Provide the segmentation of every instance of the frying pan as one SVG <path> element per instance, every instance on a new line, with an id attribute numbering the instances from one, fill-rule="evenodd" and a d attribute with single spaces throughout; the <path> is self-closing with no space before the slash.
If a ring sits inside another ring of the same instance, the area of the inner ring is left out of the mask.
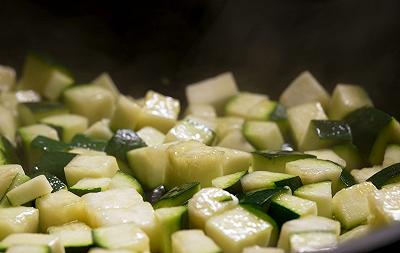
<path id="1" fill-rule="evenodd" d="M 330 92 L 337 83 L 361 84 L 370 94 L 376 106 L 400 119 L 400 15 L 400 0 L 239 0 L 133 1 L 115 1 L 75 0 L 64 1 L 38 0 L 1 0 L 0 5 L 0 64 L 15 66 L 19 74 L 25 55 L 29 49 L 50 55 L 72 71 L 79 82 L 88 82 L 104 71 L 109 72 L 122 92 L 139 98 L 150 88 L 180 99 L 184 101 L 184 86 L 225 71 L 232 71 L 239 86 L 243 90 L 265 93 L 276 100 L 291 80 L 304 70 L 309 70 Z M 338 248 L 335 252 L 386 252 L 400 247 L 400 225 L 394 225 Z"/>

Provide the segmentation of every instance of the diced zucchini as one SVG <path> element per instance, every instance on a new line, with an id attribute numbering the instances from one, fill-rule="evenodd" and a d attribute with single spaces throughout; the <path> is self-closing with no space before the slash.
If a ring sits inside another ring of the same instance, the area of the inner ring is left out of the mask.
<path id="1" fill-rule="evenodd" d="M 51 193 L 53 189 L 52 188 L 45 176 L 41 175 L 34 178 L 28 181 L 9 191 L 6 195 L 11 205 L 16 206 L 24 204 L 37 198 L 44 195 Z"/>
<path id="2" fill-rule="evenodd" d="M 333 217 L 332 216 L 332 189 L 330 180 L 325 182 L 316 183 L 303 186 L 294 191 L 294 195 L 299 197 L 305 199 L 313 201 L 317 204 L 318 211 L 317 215 L 329 218 Z"/>
<path id="3" fill-rule="evenodd" d="M 59 140 L 58 135 L 56 130 L 46 125 L 42 124 L 35 124 L 37 125 L 32 125 L 24 127 L 18 129 L 18 133 L 21 138 L 23 149 L 25 155 L 25 159 L 27 160 L 29 165 L 33 165 L 37 162 L 38 158 L 38 154 L 34 152 L 31 149 L 31 142 L 38 136 L 42 136 L 47 137 L 54 140 Z"/>
<path id="4" fill-rule="evenodd" d="M 138 136 L 145 142 L 147 146 L 152 146 L 161 145 L 163 142 L 164 144 L 165 136 L 163 133 L 156 129 L 152 127 L 145 127 L 137 131 Z"/>
<path id="5" fill-rule="evenodd" d="M 219 247 L 210 237 L 206 236 L 202 230 L 193 229 L 191 230 L 181 230 L 174 233 L 171 238 L 172 243 L 171 244 L 172 252 L 177 253 L 185 253 L 189 252 L 194 253 L 222 253 L 222 251 Z M 193 245 L 199 245 L 199 247 Z"/>
<path id="6" fill-rule="evenodd" d="M 66 114 L 69 112 L 64 105 L 58 102 L 45 101 L 35 102 L 18 103 L 18 113 L 19 119 L 22 125 L 29 125 L 38 123 L 42 119 L 51 116 Z"/>
<path id="7" fill-rule="evenodd" d="M 131 188 L 120 188 L 118 189 L 111 189 L 103 192 L 91 193 L 84 195 L 81 197 L 85 202 L 88 209 L 88 214 L 90 214 L 96 210 L 105 209 L 131 208 L 143 202 L 143 198 L 135 189 Z"/>
<path id="8" fill-rule="evenodd" d="M 64 100 L 66 105 L 71 112 L 85 117 L 89 120 L 89 125 L 104 118 L 111 118 L 114 108 L 114 98 L 112 93 L 108 90 L 97 86 L 91 85 L 81 85 L 66 90 L 64 93 Z"/>
<path id="9" fill-rule="evenodd" d="M 282 146 L 284 142 L 283 136 L 282 136 L 278 126 L 275 122 L 248 121 L 243 125 L 243 133 L 248 142 L 258 150 L 279 150 Z"/>
<path id="10" fill-rule="evenodd" d="M 62 138 L 61 139 L 65 142 L 70 142 L 75 135 L 79 133 L 82 133 L 87 129 L 88 125 L 88 121 L 86 118 L 79 115 L 67 114 L 63 115 L 58 115 L 46 117 L 40 120 L 41 123 L 50 125 L 60 130 Z"/>
<path id="11" fill-rule="evenodd" d="M 6 137 L 0 135 L 0 165 L 5 164 L 13 164 L 18 162 L 19 160 L 17 153 L 14 147 Z"/>
<path id="12" fill-rule="evenodd" d="M 247 171 L 249 169 L 251 161 L 251 156 L 252 155 L 247 152 L 242 151 L 228 148 L 220 147 L 217 146 L 213 148 L 217 149 L 216 150 L 224 152 L 223 173 L 223 175 L 226 175 L 234 173 L 239 172 Z"/>
<path id="13" fill-rule="evenodd" d="M 81 134 L 76 134 L 72 139 L 70 142 L 70 146 L 77 148 L 87 149 L 95 151 L 104 151 L 107 144 L 106 140 L 98 139 L 91 138 L 85 135 Z M 72 150 L 68 151 L 71 152 L 71 151 Z"/>
<path id="14" fill-rule="evenodd" d="M 46 195 L 36 200 L 36 206 L 39 210 L 40 220 L 40 226 L 42 231 L 46 231 L 51 226 L 57 226 L 65 224 L 69 222 L 76 221 L 86 222 L 86 211 L 85 202 L 81 198 L 74 194 L 66 190 L 62 190 Z"/>
<path id="15" fill-rule="evenodd" d="M 113 81 L 108 73 L 102 73 L 94 80 L 91 83 L 95 86 L 101 87 L 109 91 L 113 94 L 114 98 L 117 99 L 120 94 L 120 93 L 117 87 Z"/>
<path id="16" fill-rule="evenodd" d="M 375 174 L 383 169 L 382 166 L 378 165 L 375 165 L 375 166 L 363 168 L 361 169 L 355 169 L 350 172 L 351 174 L 354 178 L 357 183 L 360 183 L 365 182 L 371 177 Z"/>
<path id="17" fill-rule="evenodd" d="M 363 107 L 353 112 L 346 117 L 346 120 L 350 126 L 352 133 L 354 145 L 359 149 L 360 153 L 370 164 L 375 165 L 382 163 L 384 156 L 385 149 L 388 143 L 400 143 L 400 127 L 399 122 L 389 115 L 382 111 L 371 107 Z"/>
<path id="18" fill-rule="evenodd" d="M 346 166 L 345 168 L 350 171 L 354 169 L 359 169 L 363 167 L 364 163 L 364 162 L 356 146 L 352 144 L 344 144 L 340 145 L 337 145 L 330 148 L 340 157 L 346 161 Z"/>
<path id="19" fill-rule="evenodd" d="M 400 222 L 399 210 L 400 212 L 400 185 L 394 185 L 392 186 L 383 188 L 380 190 L 374 192 L 370 195 L 368 197 L 369 206 L 371 214 L 369 221 L 372 225 L 377 226 L 377 227 L 391 224 L 394 222 Z"/>
<path id="20" fill-rule="evenodd" d="M 361 86 L 355 85 L 341 84 L 337 84 L 333 92 L 332 97 L 329 108 L 329 116 L 331 119 L 338 120 L 344 119 L 348 114 L 362 107 L 372 107 L 373 103 L 365 90 Z"/>
<path id="21" fill-rule="evenodd" d="M 284 250 L 279 248 L 271 247 L 265 247 L 253 246 L 251 247 L 247 247 L 243 249 L 242 253 L 284 253 Z"/>
<path id="22" fill-rule="evenodd" d="M 347 231 L 339 236 L 339 242 L 341 243 L 346 242 L 350 240 L 356 239 L 364 236 L 371 232 L 371 226 L 369 225 L 360 225 L 348 231 Z"/>
<path id="23" fill-rule="evenodd" d="M 194 228 L 204 229 L 206 223 L 212 216 L 220 214 L 237 206 L 238 204 L 238 199 L 233 195 L 228 192 L 218 188 L 203 188 L 198 192 L 189 200 L 188 204 L 189 218 L 190 226 Z"/>
<path id="24" fill-rule="evenodd" d="M 287 112 L 288 116 L 288 119 L 293 137 L 293 138 L 298 147 L 301 145 L 307 133 L 307 131 L 312 120 L 326 120 L 328 119 L 325 113 L 323 108 L 320 103 L 309 103 L 307 104 L 303 104 L 299 105 L 289 108 Z"/>
<path id="25" fill-rule="evenodd" d="M 298 152 L 286 151 L 258 151 L 252 153 L 252 166 L 254 171 L 268 171 L 280 173 L 283 173 L 285 170 L 286 163 L 297 160 L 302 159 L 311 158 L 315 158 L 315 155 L 306 154 Z"/>
<path id="26" fill-rule="evenodd" d="M 171 169 L 169 169 L 166 184 L 167 188 L 171 188 L 175 186 L 190 182 L 199 182 L 202 187 L 206 187 L 211 186 L 211 181 L 212 179 L 223 175 L 223 169 L 225 157 L 224 156 L 225 152 L 216 149 L 194 141 L 190 141 L 188 142 L 182 142 L 168 147 L 167 151 L 169 155 Z"/>
<path id="27" fill-rule="evenodd" d="M 38 172 L 50 173 L 58 177 L 62 182 L 67 183 L 64 171 L 64 167 L 76 156 L 76 154 L 65 152 L 45 152 L 41 157 L 37 164 L 36 168 L 38 169 Z"/>
<path id="28" fill-rule="evenodd" d="M 347 188 L 341 190 L 335 194 L 332 201 L 333 209 L 333 214 L 336 219 L 340 221 L 342 226 L 346 229 L 350 229 L 367 222 L 367 219 L 370 213 L 367 198 L 369 194 L 373 193 L 376 189 L 374 185 L 368 181 L 364 183 L 358 184 L 351 187 Z"/>
<path id="29" fill-rule="evenodd" d="M 193 195 L 200 190 L 200 184 L 196 182 L 192 183 L 187 183 L 173 188 L 166 193 L 154 204 L 154 208 L 170 207 L 179 206 L 186 204 L 189 199 L 192 198 Z"/>
<path id="30" fill-rule="evenodd" d="M 149 239 L 147 235 L 139 228 L 134 224 L 125 224 L 106 227 L 98 228 L 93 230 L 93 237 L 95 245 L 108 249 L 128 249 L 133 251 L 146 252 L 150 251 L 149 243 Z"/>
<path id="31" fill-rule="evenodd" d="M 120 95 L 117 102 L 115 110 L 111 118 L 110 123 L 110 128 L 114 131 L 121 129 L 130 129 L 135 130 L 138 123 L 141 117 L 142 109 L 136 102 L 126 96 Z"/>
<path id="32" fill-rule="evenodd" d="M 223 112 L 223 108 L 228 99 L 239 92 L 234 78 L 231 72 L 227 72 L 229 73 L 224 73 L 197 83 L 186 86 L 186 97 L 188 101 L 188 104 L 208 104 L 213 106 L 216 110 L 219 115 Z"/>
<path id="33" fill-rule="evenodd" d="M 18 172 L 12 169 L 9 169 L 9 167 L 3 167 L 9 165 L 1 165 L 0 168 L 0 198 L 3 198 L 4 196 L 7 192 L 15 177 L 17 176 Z"/>
<path id="34" fill-rule="evenodd" d="M 340 180 L 338 185 L 337 190 L 338 191 L 344 188 L 350 187 L 358 183 L 356 181 L 352 174 L 346 170 L 342 170 L 341 174 L 340 175 Z"/>
<path id="35" fill-rule="evenodd" d="M 119 160 L 124 161 L 122 162 L 127 162 L 127 152 L 131 150 L 143 147 L 147 146 L 146 145 L 142 139 L 137 135 L 137 133 L 132 130 L 128 129 L 119 129 L 109 141 L 105 149 L 106 153 L 114 156 Z"/>
<path id="36" fill-rule="evenodd" d="M 219 215 L 214 216 L 207 221 L 205 231 L 221 248 L 224 252 L 237 253 L 241 253 L 244 247 L 255 245 L 267 246 L 274 228 L 268 221 L 260 218 L 252 213 L 241 207 L 237 207 L 227 211 Z M 252 229 L 244 229 L 250 225 Z"/>
<path id="37" fill-rule="evenodd" d="M 110 156 L 96 155 L 92 156 L 84 155 L 77 155 L 66 165 L 64 169 L 66 180 L 69 186 L 71 186 L 78 182 L 80 179 L 87 178 L 92 178 L 107 177 L 112 178 L 119 169 L 118 165 L 114 156 Z"/>
<path id="38" fill-rule="evenodd" d="M 42 172 L 41 170 L 35 170 L 29 173 L 31 177 L 43 176 L 41 175 L 45 176 L 50 185 L 52 189 L 52 192 L 54 192 L 58 191 L 62 189 L 67 189 L 67 187 L 65 183 L 60 179 L 56 176 L 52 174 L 47 172 Z M 36 167 L 34 168 L 36 169 Z"/>
<path id="39" fill-rule="evenodd" d="M 8 91 L 12 89 L 15 83 L 16 76 L 16 72 L 12 67 L 0 65 L 0 92 L 4 92 Z"/>
<path id="40" fill-rule="evenodd" d="M 255 150 L 253 146 L 247 141 L 243 134 L 241 130 L 233 130 L 228 133 L 218 142 L 218 146 L 234 149 L 243 151 L 247 152 L 251 152 Z"/>
<path id="41" fill-rule="evenodd" d="M 321 103 L 324 108 L 328 108 L 330 98 L 327 92 L 319 83 L 310 72 L 306 71 L 300 74 L 297 78 L 293 80 L 289 86 L 283 91 L 280 97 L 280 102 L 287 107 L 291 107 L 312 102 L 317 102 Z"/>
<path id="42" fill-rule="evenodd" d="M 384 155 L 384 159 L 382 165 L 383 167 L 387 167 L 396 163 L 399 163 L 400 161 L 400 145 L 396 144 L 391 144 L 386 147 Z"/>
<path id="43" fill-rule="evenodd" d="M 146 187 L 150 189 L 154 188 L 165 183 L 166 181 L 167 171 L 169 167 L 169 156 L 167 150 L 169 144 L 161 144 L 163 145 L 152 146 L 139 148 L 131 150 L 127 154 L 128 161 L 133 173 L 142 184 Z"/>
<path id="44" fill-rule="evenodd" d="M 299 144 L 299 150 L 309 150 L 327 148 L 331 147 L 331 146 L 343 143 L 350 143 L 352 139 L 351 131 L 349 126 L 346 122 L 342 121 L 324 120 L 311 120 L 311 121 L 303 139 Z"/>
<path id="45" fill-rule="evenodd" d="M 225 190 L 233 194 L 239 194 L 243 192 L 241 181 L 241 180 L 246 173 L 247 175 L 247 171 L 242 171 L 238 172 L 220 177 L 214 178 L 212 181 L 212 186 L 218 188 Z"/>
<path id="46" fill-rule="evenodd" d="M 323 217 L 317 216 L 308 216 L 300 219 L 297 219 L 286 222 L 282 227 L 281 230 L 278 243 L 278 247 L 283 249 L 288 253 L 290 249 L 290 235 L 294 234 L 306 232 L 329 232 L 333 233 L 338 237 L 340 233 L 340 223 L 331 219 Z"/>
<path id="47" fill-rule="evenodd" d="M 304 232 L 300 233 L 296 233 L 291 235 L 289 240 L 291 252 L 311 252 L 321 250 L 327 250 L 336 248 L 338 241 L 338 236 L 333 232 Z"/>
<path id="48" fill-rule="evenodd" d="M 52 63 L 44 57 L 37 54 L 30 54 L 26 57 L 22 72 L 22 76 L 20 82 L 20 88 L 25 89 L 23 90 L 31 89 L 43 95 L 47 98 L 52 100 L 56 100 L 60 95 L 64 89 L 74 83 L 74 79 L 63 68 Z"/>
<path id="49" fill-rule="evenodd" d="M 229 99 L 225 106 L 225 115 L 230 116 L 234 116 L 241 117 L 248 120 L 268 120 L 269 116 L 276 106 L 276 102 L 269 101 L 268 96 L 254 93 L 242 92 L 234 96 Z"/>
<path id="50" fill-rule="evenodd" d="M 338 185 L 339 178 L 343 168 L 339 165 L 330 161 L 325 160 L 321 160 L 313 158 L 308 158 L 306 159 L 302 159 L 290 162 L 286 164 L 285 172 L 292 175 L 296 175 L 300 177 L 303 183 L 303 184 L 307 184 L 321 182 L 328 180 L 332 182 L 332 189 L 335 193 Z"/>
<path id="51" fill-rule="evenodd" d="M 271 202 L 275 196 L 282 193 L 287 191 L 287 189 L 283 188 L 279 187 L 281 188 L 267 189 L 262 189 L 257 191 L 253 191 L 240 196 L 240 203 L 243 207 L 243 205 L 250 206 L 254 208 L 259 209 L 265 212 L 269 209 Z"/>
<path id="52" fill-rule="evenodd" d="M 0 208 L 0 240 L 2 240 L 9 235 L 15 233 L 30 233 L 28 232 L 34 233 L 38 231 L 39 219 L 39 211 L 32 207 L 9 207 L 7 208 Z"/>
<path id="53" fill-rule="evenodd" d="M 165 133 L 175 125 L 179 114 L 180 109 L 180 105 L 179 101 L 171 97 L 165 96 L 153 91 L 148 91 L 146 95 L 144 105 L 142 108 L 142 114 L 137 126 L 138 129 L 148 126 L 154 127 L 164 133 Z"/>
<path id="54" fill-rule="evenodd" d="M 155 215 L 159 228 L 159 238 L 161 247 L 160 252 L 165 253 L 169 253 L 173 252 L 172 249 L 171 235 L 175 232 L 183 229 L 185 224 L 187 212 L 187 208 L 183 206 L 174 207 L 162 208 L 155 210 Z"/>
<path id="55" fill-rule="evenodd" d="M 344 168 L 346 167 L 346 161 L 339 156 L 333 151 L 330 149 L 321 149 L 317 150 L 313 150 L 303 152 L 306 154 L 310 154 L 316 156 L 317 159 L 323 160 L 327 160 L 335 163 L 339 165 Z"/>
<path id="56" fill-rule="evenodd" d="M 317 204 L 313 201 L 293 196 L 287 193 L 282 193 L 272 199 L 268 213 L 279 225 L 281 225 L 288 221 L 309 215 L 317 215 Z"/>
<path id="57" fill-rule="evenodd" d="M 1 242 L 0 243 L 0 248 L 4 248 L 6 249 L 13 246 L 20 245 L 38 245 L 47 246 L 51 249 L 51 253 L 65 253 L 64 247 L 62 245 L 60 240 L 57 236 L 45 234 L 31 233 L 16 233 L 8 236 Z"/>
<path id="58" fill-rule="evenodd" d="M 292 191 L 296 190 L 298 187 L 302 186 L 302 180 L 298 176 L 281 173 L 278 173 L 266 171 L 255 171 L 244 176 L 241 181 L 242 187 L 245 192 L 249 192 L 262 189 L 272 189 L 280 187 L 288 186 Z"/>
<path id="59" fill-rule="evenodd" d="M 21 173 L 17 173 L 15 177 L 13 179 L 11 183 L 4 194 L 1 200 L 0 201 L 0 207 L 10 207 L 11 205 L 6 196 L 5 195 L 7 192 L 26 182 L 31 179 L 30 177 L 26 175 Z M 2 177 L 0 172 L 0 178 Z"/>
<path id="60" fill-rule="evenodd" d="M 80 222 L 73 222 L 58 226 L 53 226 L 48 228 L 47 231 L 49 234 L 54 235 L 59 237 L 62 245 L 63 245 L 67 252 L 76 252 L 80 250 L 85 250 L 86 253 L 88 248 L 93 244 L 92 233 L 91 228 L 84 223 Z"/>
<path id="61" fill-rule="evenodd" d="M 25 253 L 27 252 L 32 253 L 51 253 L 51 249 L 46 245 L 14 245 L 16 246 L 12 246 L 7 249 L 6 253 Z"/>
<path id="62" fill-rule="evenodd" d="M 110 178 L 84 178 L 80 180 L 75 184 L 69 188 L 69 191 L 79 196 L 92 192 L 98 192 L 107 190 L 110 188 L 111 180 Z"/>
<path id="63" fill-rule="evenodd" d="M 229 116 L 231 117 L 218 117 L 216 120 L 216 134 L 218 138 L 219 139 L 223 139 L 227 134 L 233 130 L 241 130 L 245 120 L 243 118 L 239 117 L 235 117 Z"/>
<path id="64" fill-rule="evenodd" d="M 133 177 L 120 171 L 116 171 L 118 172 L 111 178 L 110 187 L 110 189 L 128 188 L 132 188 L 136 190 L 139 194 L 143 195 L 144 194 L 143 189 L 139 182 Z"/>
<path id="65" fill-rule="evenodd" d="M 86 135 L 90 138 L 106 140 L 108 140 L 112 138 L 113 134 L 109 127 L 109 120 L 107 119 L 103 119 L 101 120 L 96 122 L 91 125 L 84 133 Z"/>
<path id="66" fill-rule="evenodd" d="M 381 170 L 373 175 L 369 178 L 366 180 L 372 182 L 377 188 L 381 188 L 383 186 L 394 182 L 398 182 L 400 177 L 400 163 L 397 163 L 392 165 Z"/>
<path id="67" fill-rule="evenodd" d="M 11 143 L 15 144 L 15 136 L 17 129 L 17 125 L 14 116 L 12 112 L 0 105 L 0 123 L 1 121 L 0 128 L 0 135 L 1 135 L 8 139 Z"/>
<path id="68" fill-rule="evenodd" d="M 188 117 L 183 120 L 179 122 L 172 128 L 168 132 L 165 137 L 164 142 L 185 141 L 193 140 L 201 142 L 207 145 L 211 145 L 216 137 L 215 132 L 205 124 L 203 119 L 192 117 L 188 118 Z"/>
<path id="69" fill-rule="evenodd" d="M 190 115 L 201 118 L 206 119 L 214 119 L 218 116 L 217 115 L 215 108 L 211 105 L 207 104 L 191 104 L 186 108 L 185 115 Z"/>

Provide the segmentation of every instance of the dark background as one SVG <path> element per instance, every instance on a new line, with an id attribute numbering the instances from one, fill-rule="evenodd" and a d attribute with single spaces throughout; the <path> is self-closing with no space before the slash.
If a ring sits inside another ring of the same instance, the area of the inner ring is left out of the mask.
<path id="1" fill-rule="evenodd" d="M 227 71 L 233 72 L 241 89 L 266 93 L 276 99 L 288 83 L 304 70 L 310 70 L 330 92 L 337 82 L 358 84 L 365 87 L 378 106 L 400 119 L 400 0 L 394 0 L 225 0 L 140 1 L 50 0 L 0 0 L 0 64 L 15 66 L 19 73 L 27 51 L 32 50 L 49 55 L 74 73 L 78 82 L 88 82 L 104 71 L 108 71 L 122 91 L 137 97 L 143 96 L 146 90 L 154 89 L 184 100 L 184 85 Z M 361 247 L 356 252 L 367 251 L 377 244 L 368 237 L 361 242 L 351 245 Z M 400 234 L 398 227 L 377 238 L 382 243 L 387 243 Z M 398 243 L 389 248 L 384 248 L 379 252 L 386 252 L 400 247 Z M 352 252 L 356 248 L 347 248 L 340 252 Z"/>
<path id="2" fill-rule="evenodd" d="M 399 118 L 400 114 L 399 84 L 400 80 L 400 0 L 256 0 L 230 1 L 226 0 L 146 1 L 82 1 L 74 0 L 64 1 L 44 0 L 38 1 L 0 0 L 0 64 L 8 64 L 20 70 L 27 50 L 32 50 L 47 54 L 71 70 L 79 82 L 88 82 L 103 71 L 108 71 L 123 92 L 139 97 L 149 88 L 183 99 L 185 85 L 229 70 L 233 72 L 241 89 L 266 93 L 277 99 L 285 86 L 303 70 L 310 70 L 330 92 L 338 82 L 364 85 L 378 106 Z"/>

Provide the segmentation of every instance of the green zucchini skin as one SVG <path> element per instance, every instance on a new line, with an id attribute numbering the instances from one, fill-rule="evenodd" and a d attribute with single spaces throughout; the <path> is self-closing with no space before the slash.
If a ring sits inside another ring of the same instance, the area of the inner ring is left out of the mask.
<path id="1" fill-rule="evenodd" d="M 3 136 L 0 136 L 0 165 L 5 164 L 17 164 L 19 160 L 17 153 L 17 152 L 13 146 L 8 139 Z"/>
<path id="2" fill-rule="evenodd" d="M 293 151 L 256 151 L 252 153 L 252 163 L 254 171 L 263 170 L 274 172 L 284 173 L 286 163 L 296 160 L 308 158 L 316 158 L 316 156 L 309 154 L 305 154 L 301 152 Z"/>
<path id="3" fill-rule="evenodd" d="M 109 141 L 106 147 L 105 148 L 105 152 L 110 155 L 114 156 L 119 160 L 123 161 L 124 162 L 128 162 L 127 159 L 126 153 L 131 150 L 147 146 L 143 140 L 132 130 L 128 129 L 119 129 Z"/>
<path id="4" fill-rule="evenodd" d="M 45 152 L 40 159 L 36 165 L 37 170 L 44 173 L 48 173 L 53 175 L 57 177 L 59 179 L 65 184 L 67 184 L 65 175 L 64 171 L 64 167 L 76 156 L 76 154 L 65 152 Z"/>
<path id="5" fill-rule="evenodd" d="M 75 147 L 89 149 L 99 151 L 104 151 L 107 145 L 107 141 L 98 139 L 94 139 L 82 134 L 76 134 L 71 141 L 70 146 Z"/>
<path id="6" fill-rule="evenodd" d="M 366 180 L 372 183 L 379 189 L 383 186 L 387 184 L 392 183 L 392 181 L 397 179 L 400 175 L 400 163 L 396 163 L 383 169 L 375 174 Z"/>
<path id="7" fill-rule="evenodd" d="M 154 208 L 156 209 L 164 207 L 171 207 L 185 205 L 190 198 L 197 192 L 200 190 L 200 183 L 196 182 L 191 182 L 193 183 L 187 183 L 173 188 L 166 193 L 154 204 Z"/>
<path id="8" fill-rule="evenodd" d="M 282 187 L 281 188 L 269 189 L 265 189 L 247 193 L 242 196 L 241 197 L 239 201 L 240 205 L 250 205 L 265 212 L 267 212 L 271 204 L 272 199 L 277 195 L 286 191 L 286 189 Z"/>

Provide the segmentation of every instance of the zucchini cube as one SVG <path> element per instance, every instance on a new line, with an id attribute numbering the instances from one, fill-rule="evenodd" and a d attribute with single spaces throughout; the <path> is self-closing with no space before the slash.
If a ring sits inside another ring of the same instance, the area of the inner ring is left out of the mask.
<path id="1" fill-rule="evenodd" d="M 33 233 L 38 232 L 39 222 L 39 210 L 31 207 L 10 207 L 8 208 L 0 208 L 0 240 L 2 240 L 9 235 L 15 233 Z"/>
<path id="2" fill-rule="evenodd" d="M 400 218 L 398 214 L 400 210 L 400 184 L 395 184 L 393 185 L 386 186 L 380 190 L 374 192 L 368 196 L 368 201 L 372 218 L 370 222 L 372 224 L 375 226 L 380 226 L 387 225 L 400 221 Z"/>
<path id="3" fill-rule="evenodd" d="M 17 107 L 20 121 L 23 126 L 28 125 L 36 124 L 42 119 L 46 117 L 57 115 L 65 114 L 69 113 L 65 106 L 61 103 L 57 102 L 45 101 L 41 101 L 39 102 L 31 102 L 19 103 Z"/>
<path id="4" fill-rule="evenodd" d="M 95 79 L 91 82 L 94 86 L 97 86 L 105 89 L 111 92 L 116 100 L 117 100 L 120 93 L 117 87 L 111 77 L 108 73 L 105 72 L 101 74 Z"/>
<path id="5" fill-rule="evenodd" d="M 238 172 L 246 171 L 249 169 L 251 161 L 251 154 L 248 153 L 243 151 L 227 148 L 215 146 L 214 148 L 219 151 L 220 151 L 224 152 L 224 156 L 223 171 L 223 175 L 227 175 L 232 174 Z"/>
<path id="6" fill-rule="evenodd" d="M 141 139 L 145 142 L 147 146 L 152 146 L 161 145 L 163 142 L 164 144 L 165 136 L 165 135 L 158 130 L 152 127 L 145 127 L 137 131 L 137 133 Z"/>
<path id="7" fill-rule="evenodd" d="M 339 120 L 343 119 L 350 113 L 362 107 L 372 107 L 373 103 L 368 94 L 361 86 L 356 85 L 342 84 L 337 84 L 333 92 L 329 107 L 329 117 L 334 120 Z"/>
<path id="8" fill-rule="evenodd" d="M 313 201 L 317 204 L 318 211 L 318 215 L 330 218 L 332 217 L 332 193 L 331 182 L 328 181 L 324 182 L 306 185 L 299 188 L 294 192 L 294 195 L 299 197 L 305 199 Z"/>
<path id="9" fill-rule="evenodd" d="M 246 92 L 242 92 L 234 96 L 229 99 L 225 106 L 225 116 L 234 116 L 243 118 L 249 120 L 267 120 L 271 111 L 274 109 L 269 106 L 270 102 L 268 96 L 261 94 Z M 267 107 L 264 106 L 265 102 L 267 105 Z"/>
<path id="10" fill-rule="evenodd" d="M 255 245 L 264 246 L 268 245 L 272 233 L 273 227 L 271 224 L 252 213 L 241 207 L 237 207 L 233 209 L 211 218 L 207 221 L 205 231 L 221 248 L 224 252 L 237 253 L 241 253 L 245 247 Z"/>
<path id="11" fill-rule="evenodd" d="M 319 102 L 311 103 L 303 104 L 292 107 L 287 110 L 288 120 L 292 133 L 294 141 L 299 147 L 305 137 L 311 121 L 314 120 L 326 120 L 328 119 L 323 108 Z"/>
<path id="12" fill-rule="evenodd" d="M 80 180 L 84 178 L 88 178 L 113 177 L 119 169 L 116 159 L 112 156 L 98 155 L 77 155 L 65 166 L 64 170 L 66 179 L 69 186 L 76 184 Z"/>
<path id="13" fill-rule="evenodd" d="M 75 252 L 88 247 L 92 245 L 93 243 L 92 233 L 92 229 L 84 223 L 75 221 L 63 225 L 57 226 L 52 226 L 47 229 L 47 232 L 52 235 L 55 235 L 59 237 L 63 246 L 65 247 L 67 252 L 71 251 Z"/>
<path id="14" fill-rule="evenodd" d="M 283 144 L 284 144 L 284 140 L 277 123 L 273 122 L 251 121 L 247 121 L 243 127 L 243 133 L 249 143 L 250 143 L 258 150 L 280 150 Z"/>
<path id="15" fill-rule="evenodd" d="M 40 120 L 41 123 L 49 125 L 55 127 L 56 129 L 60 129 L 61 134 L 62 138 L 63 141 L 69 143 L 73 138 L 76 134 L 83 133 L 88 127 L 88 121 L 86 118 L 79 115 L 67 114 L 63 115 L 59 115 L 47 117 Z"/>
<path id="16" fill-rule="evenodd" d="M 120 95 L 117 102 L 115 110 L 111 118 L 110 123 L 110 128 L 114 131 L 121 129 L 128 129 L 135 130 L 138 123 L 140 119 L 142 112 L 142 108 L 134 101 L 126 96 Z"/>
<path id="17" fill-rule="evenodd" d="M 112 138 L 113 134 L 113 133 L 110 129 L 109 124 L 109 120 L 107 119 L 103 119 L 101 120 L 96 122 L 91 125 L 84 133 L 84 134 L 90 138 L 104 140 L 108 140 Z"/>
<path id="18" fill-rule="evenodd" d="M 368 201 L 368 195 L 372 194 L 377 189 L 373 184 L 369 182 L 364 183 L 358 184 L 348 188 L 344 188 L 335 194 L 332 201 L 333 209 L 333 214 L 335 217 L 342 225 L 346 229 L 350 229 L 367 222 L 368 216 L 370 215 L 370 211 Z"/>
<path id="19" fill-rule="evenodd" d="M 185 115 L 190 115 L 208 120 L 211 120 L 216 118 L 217 116 L 215 108 L 211 105 L 205 104 L 189 104 L 185 112 Z"/>
<path id="20" fill-rule="evenodd" d="M 53 189 L 46 177 L 43 174 L 23 183 L 8 192 L 7 192 L 6 196 L 11 205 L 16 206 L 22 205 L 39 197 L 51 193 Z"/>
<path id="21" fill-rule="evenodd" d="M 179 101 L 171 97 L 165 96 L 156 92 L 152 91 L 148 91 L 145 97 L 144 105 L 142 108 L 142 115 L 138 123 L 138 129 L 148 126 L 154 127 L 164 133 L 165 133 L 175 125 L 179 114 L 180 109 L 180 105 Z"/>
<path id="22" fill-rule="evenodd" d="M 172 253 L 185 253 L 189 252 L 194 253 L 218 253 L 222 252 L 218 245 L 209 237 L 205 235 L 202 230 L 191 229 L 193 230 L 181 230 L 172 234 L 171 241 L 172 239 Z"/>
<path id="23" fill-rule="evenodd" d="M 71 112 L 85 117 L 88 119 L 90 124 L 91 124 L 104 118 L 111 118 L 115 105 L 114 106 L 115 100 L 111 92 L 103 88 L 97 86 L 91 85 L 82 85 L 67 89 L 64 93 L 64 99 L 65 103 Z"/>
<path id="24" fill-rule="evenodd" d="M 94 243 L 99 246 L 104 248 L 113 250 L 126 249 L 132 252 L 150 252 L 149 239 L 145 233 L 139 228 L 134 224 L 122 224 L 120 225 L 111 226 L 99 228 L 93 230 L 93 235 Z"/>
<path id="25" fill-rule="evenodd" d="M 169 169 L 166 184 L 167 188 L 171 188 L 185 183 L 194 182 L 199 182 L 202 187 L 206 187 L 211 186 L 212 179 L 223 175 L 224 156 L 224 152 L 195 141 L 190 141 L 188 142 L 182 142 L 168 147 L 167 151 L 169 155 L 171 169 Z"/>
<path id="26" fill-rule="evenodd" d="M 218 114 L 222 114 L 224 106 L 231 96 L 238 94 L 238 88 L 235 81 L 234 77 L 231 72 L 227 72 L 205 80 L 186 86 L 186 97 L 189 104 L 205 104 L 212 105 L 216 110 Z"/>
<path id="27" fill-rule="evenodd" d="M 238 204 L 238 200 L 235 196 L 224 190 L 217 188 L 213 188 L 203 188 L 192 197 L 188 202 L 188 206 L 189 220 L 191 227 L 200 229 L 204 229 L 207 220 L 214 216 L 236 207 Z"/>
<path id="28" fill-rule="evenodd" d="M 31 233 L 15 233 L 17 234 L 12 234 L 8 236 L 0 243 L 0 247 L 6 249 L 13 246 L 24 245 L 29 245 L 36 246 L 38 245 L 43 246 L 47 246 L 50 250 L 51 253 L 65 253 L 65 250 L 61 243 L 60 239 L 57 236 L 45 234 Z"/>
<path id="29" fill-rule="evenodd" d="M 328 108 L 330 99 L 328 92 L 324 88 L 315 78 L 310 72 L 306 71 L 300 74 L 297 78 L 292 81 L 289 85 L 282 93 L 280 97 L 280 101 L 284 106 L 291 107 L 299 105 L 313 102 L 317 102 L 321 103 L 324 108 Z"/>
<path id="30" fill-rule="evenodd" d="M 51 226 L 57 226 L 65 224 L 69 222 L 76 221 L 86 222 L 86 208 L 84 200 L 72 193 L 66 190 L 59 190 L 59 191 L 52 193 L 37 199 L 36 202 L 36 206 L 39 210 L 40 218 L 40 226 L 43 231 L 47 231 L 47 228 Z"/>

